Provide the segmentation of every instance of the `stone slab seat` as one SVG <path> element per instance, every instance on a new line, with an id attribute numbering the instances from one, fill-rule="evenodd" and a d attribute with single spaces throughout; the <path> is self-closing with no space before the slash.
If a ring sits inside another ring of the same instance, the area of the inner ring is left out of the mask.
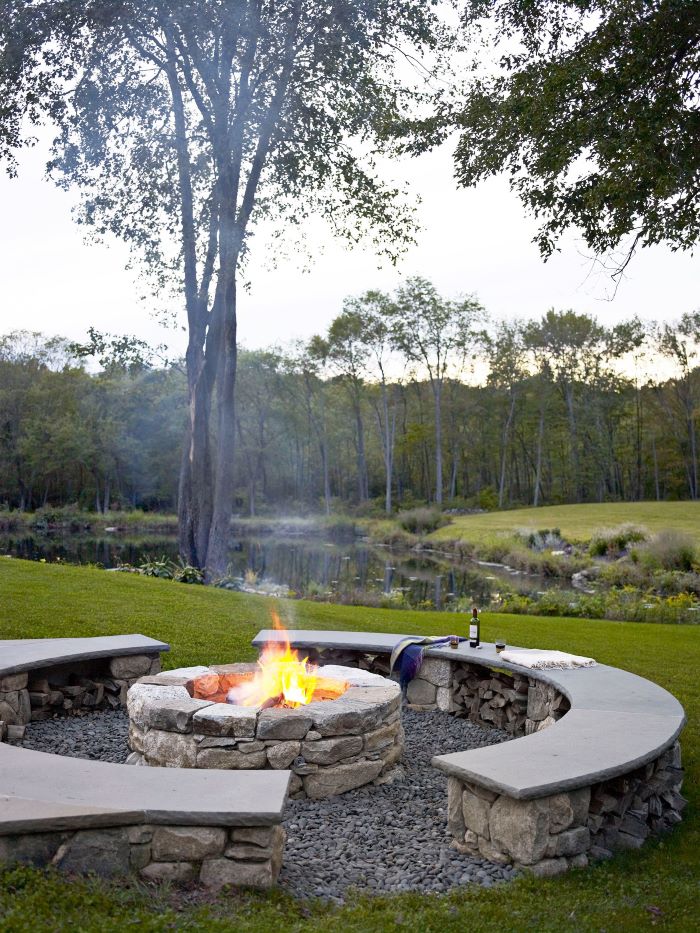
<path id="1" fill-rule="evenodd" d="M 290 776 L 290 771 L 231 771 L 136 767 L 53 755 L 0 743 L 0 836 L 6 835 L 140 824 L 243 827 L 275 825 L 281 822 Z"/>
<path id="2" fill-rule="evenodd" d="M 685 711 L 676 698 L 657 684 L 629 672 L 601 664 L 591 668 L 564 670 L 535 670 L 501 660 L 493 644 L 482 643 L 482 649 L 472 649 L 463 641 L 457 649 L 445 648 L 428 649 L 426 656 L 481 665 L 488 668 L 516 673 L 552 685 L 569 699 L 571 709 L 550 728 L 494 746 L 437 756 L 432 760 L 433 766 L 452 776 L 517 799 L 532 799 L 586 786 L 625 774 L 657 758 L 676 741 L 686 721 Z M 345 649 L 368 653 L 390 653 L 403 634 L 331 631 L 295 630 L 288 633 L 291 646 L 301 649 Z M 285 635 L 273 630 L 262 630 L 252 642 L 259 647 L 266 641 L 283 639 Z"/>
<path id="3" fill-rule="evenodd" d="M 147 654 L 154 654 L 169 651 L 170 646 L 166 643 L 138 634 L 77 638 L 46 638 L 11 640 L 0 640 L 0 676 L 8 675 L 70 662 L 112 657 Z"/>

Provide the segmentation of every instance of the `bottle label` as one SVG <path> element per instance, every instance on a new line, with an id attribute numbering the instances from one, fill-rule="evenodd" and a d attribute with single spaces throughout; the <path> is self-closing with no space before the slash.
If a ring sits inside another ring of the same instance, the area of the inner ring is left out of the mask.
<path id="1" fill-rule="evenodd" d="M 470 625 L 469 633 L 470 639 L 475 640 L 478 638 L 478 627 L 475 623 Z"/>

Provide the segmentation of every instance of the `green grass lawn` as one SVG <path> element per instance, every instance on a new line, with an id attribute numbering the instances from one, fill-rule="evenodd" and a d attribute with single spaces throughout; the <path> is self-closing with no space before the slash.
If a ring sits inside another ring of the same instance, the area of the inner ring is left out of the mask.
<path id="1" fill-rule="evenodd" d="M 511 533 L 521 529 L 533 530 L 559 528 L 564 538 L 575 543 L 589 540 L 597 530 L 616 527 L 628 523 L 643 527 L 652 533 L 671 529 L 688 533 L 700 546 L 700 501 L 671 502 L 609 503 L 551 506 L 484 513 L 454 517 L 453 522 L 429 536 L 434 540 L 450 540 L 461 539 L 476 543 L 499 532 Z"/>
<path id="2" fill-rule="evenodd" d="M 636 931 L 651 929 L 690 931 L 697 928 L 700 905 L 700 822 L 698 818 L 700 763 L 698 672 L 700 668 L 700 629 L 693 627 L 484 614 L 484 639 L 502 636 L 512 644 L 560 648 L 586 654 L 649 677 L 673 692 L 683 703 L 690 718 L 682 739 L 686 776 L 685 793 L 690 802 L 684 823 L 669 837 L 607 863 L 546 882 L 525 878 L 492 890 L 463 889 L 448 896 L 406 895 L 372 898 L 357 896 L 340 909 L 295 900 L 277 893 L 232 892 L 204 899 L 193 892 L 150 888 L 135 882 L 108 883 L 67 877 L 23 867 L 0 872 L 0 932 L 11 933 L 46 931 L 202 930 L 215 931 L 357 931 L 390 930 L 488 933 L 492 931 Z M 78 636 L 140 632 L 172 643 L 166 667 L 254 658 L 249 639 L 269 621 L 270 600 L 131 575 L 0 558 L 0 638 Z M 381 610 L 301 602 L 278 603 L 289 627 L 354 629 L 445 634 L 464 624 L 464 617 L 443 613 Z"/>

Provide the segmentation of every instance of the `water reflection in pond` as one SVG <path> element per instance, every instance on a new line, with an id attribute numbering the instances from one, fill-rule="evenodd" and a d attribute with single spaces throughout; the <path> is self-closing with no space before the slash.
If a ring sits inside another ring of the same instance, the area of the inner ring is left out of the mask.
<path id="1" fill-rule="evenodd" d="M 255 590 L 282 588 L 292 595 L 363 604 L 436 608 L 466 608 L 471 601 L 483 605 L 498 601 L 499 594 L 510 592 L 535 593 L 563 582 L 523 573 L 515 574 L 503 568 L 456 560 L 442 553 L 382 547 L 362 539 L 347 543 L 329 543 L 314 537 L 292 537 L 237 537 L 230 550 L 230 576 L 238 585 Z M 27 559 L 101 565 L 110 569 L 126 562 L 135 566 L 148 559 L 177 559 L 177 542 L 174 536 L 125 537 L 119 534 L 105 534 L 99 537 L 57 533 L 0 535 L 0 552 Z"/>

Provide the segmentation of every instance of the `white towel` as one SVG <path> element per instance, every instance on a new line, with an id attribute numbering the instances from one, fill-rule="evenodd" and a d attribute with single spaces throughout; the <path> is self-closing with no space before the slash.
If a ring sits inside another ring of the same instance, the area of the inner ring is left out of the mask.
<path id="1" fill-rule="evenodd" d="M 502 651 L 500 657 L 504 660 L 514 664 L 533 669 L 565 669 L 582 668 L 596 666 L 596 661 L 591 658 L 570 654 L 555 650 L 520 649 Z"/>

